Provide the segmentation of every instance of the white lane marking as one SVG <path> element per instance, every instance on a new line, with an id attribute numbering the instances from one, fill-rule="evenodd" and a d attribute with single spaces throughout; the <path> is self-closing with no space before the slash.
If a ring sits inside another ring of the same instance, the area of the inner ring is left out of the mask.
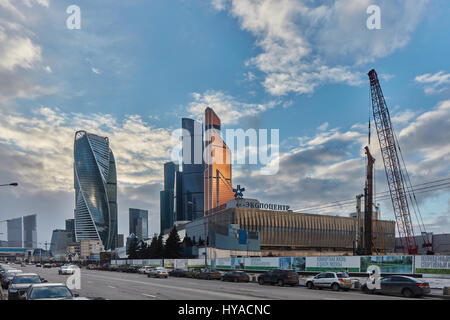
<path id="1" fill-rule="evenodd" d="M 146 294 L 142 293 L 143 296 L 148 296 L 149 297 L 156 298 L 156 296 L 148 294 Z"/>
<path id="2" fill-rule="evenodd" d="M 95 278 L 104 279 L 110 281 L 115 281 L 113 282 L 120 281 L 129 282 L 141 284 L 148 285 L 155 287 L 159 287 L 171 289 L 174 289 L 178 291 L 187 291 L 205 294 L 214 295 L 222 297 L 227 296 L 231 298 L 238 299 L 249 299 L 254 300 L 267 299 L 271 298 L 265 298 L 245 295 L 237 293 L 238 294 L 233 294 L 222 292 L 217 292 L 209 290 L 202 289 L 198 289 L 183 287 L 158 284 L 154 282 L 148 282 L 138 281 L 126 279 L 114 278 L 100 276 L 88 275 L 84 275 L 86 276 Z"/>
<path id="3" fill-rule="evenodd" d="M 109 288 L 116 289 L 116 287 L 112 286 L 108 286 Z"/>

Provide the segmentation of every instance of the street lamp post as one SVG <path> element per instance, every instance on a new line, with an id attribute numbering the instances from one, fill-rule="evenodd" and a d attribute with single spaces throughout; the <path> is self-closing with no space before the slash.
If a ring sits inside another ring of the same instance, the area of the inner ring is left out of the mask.
<path id="1" fill-rule="evenodd" d="M 0 187 L 7 186 L 12 186 L 17 187 L 18 185 L 18 183 L 14 182 L 13 183 L 5 184 L 0 184 Z"/>

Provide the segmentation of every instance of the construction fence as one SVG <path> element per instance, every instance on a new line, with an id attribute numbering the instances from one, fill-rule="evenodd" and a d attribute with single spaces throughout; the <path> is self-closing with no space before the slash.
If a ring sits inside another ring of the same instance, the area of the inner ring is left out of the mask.
<path id="1" fill-rule="evenodd" d="M 224 270 L 266 271 L 273 269 L 292 269 L 298 271 L 314 271 L 318 272 L 329 271 L 366 272 L 369 265 L 376 265 L 380 268 L 381 273 L 402 274 L 450 274 L 450 256 L 415 256 L 411 255 L 393 256 L 382 256 L 329 256 L 299 257 L 247 257 L 225 258 L 207 259 L 207 263 L 208 267 Z M 205 259 L 199 259 L 157 259 L 111 260 L 110 264 L 116 266 L 124 265 L 145 266 L 175 268 L 205 267 Z"/>

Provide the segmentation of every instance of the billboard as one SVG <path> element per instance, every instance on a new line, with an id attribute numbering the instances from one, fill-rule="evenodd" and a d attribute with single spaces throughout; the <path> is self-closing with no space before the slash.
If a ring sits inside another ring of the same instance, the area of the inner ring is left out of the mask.
<path id="1" fill-rule="evenodd" d="M 430 274 L 450 274 L 450 256 L 441 256 L 427 255 L 425 256 L 415 256 L 415 273 Z"/>
<path id="2" fill-rule="evenodd" d="M 305 265 L 306 267 L 306 271 L 316 271 L 320 272 L 325 271 L 337 271 L 360 272 L 360 257 L 354 256 L 319 256 L 317 257 L 306 257 L 306 261 Z"/>
<path id="3" fill-rule="evenodd" d="M 364 256 L 360 257 L 360 272 L 367 272 L 367 267 L 371 265 L 376 265 L 379 267 L 382 274 L 384 273 L 411 274 L 413 273 L 413 256 L 407 255 L 403 256 Z"/>
<path id="4" fill-rule="evenodd" d="M 245 262 L 244 268 L 245 270 L 254 271 L 265 271 L 273 269 L 279 268 L 279 258 L 277 257 L 263 257 L 261 258 L 257 257 L 254 257 L 250 258 L 242 258 Z"/>
<path id="5" fill-rule="evenodd" d="M 188 266 L 188 259 L 175 259 L 174 262 L 174 267 L 177 268 L 187 268 Z"/>
<path id="6" fill-rule="evenodd" d="M 292 257 L 291 268 L 292 269 L 296 271 L 306 271 L 306 257 Z"/>
<path id="7" fill-rule="evenodd" d="M 231 258 L 216 258 L 216 263 L 215 261 L 216 266 L 215 267 L 219 269 L 231 269 Z"/>

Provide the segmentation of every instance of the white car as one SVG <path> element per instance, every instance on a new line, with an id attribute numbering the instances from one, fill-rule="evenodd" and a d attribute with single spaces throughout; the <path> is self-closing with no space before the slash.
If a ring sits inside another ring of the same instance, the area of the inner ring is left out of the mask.
<path id="1" fill-rule="evenodd" d="M 144 266 L 142 267 L 137 271 L 141 274 L 148 274 L 152 268 L 151 266 Z"/>
<path id="2" fill-rule="evenodd" d="M 346 272 L 322 272 L 315 276 L 307 279 L 305 285 L 306 283 L 307 288 L 311 289 L 316 288 L 330 288 L 337 292 L 341 289 L 348 291 L 352 286 L 352 282 L 350 278 Z"/>
<path id="3" fill-rule="evenodd" d="M 74 274 L 75 270 L 74 266 L 70 265 L 64 265 L 66 266 L 61 266 L 59 270 L 58 269 L 58 274 L 61 275 L 70 275 Z"/>

